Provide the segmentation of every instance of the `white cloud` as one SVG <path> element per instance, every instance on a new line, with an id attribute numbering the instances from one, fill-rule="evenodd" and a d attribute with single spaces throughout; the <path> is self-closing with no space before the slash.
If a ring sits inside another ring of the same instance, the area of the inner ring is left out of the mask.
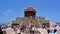
<path id="1" fill-rule="evenodd" d="M 8 10 L 8 13 L 12 13 L 12 10 Z"/>
<path id="2" fill-rule="evenodd" d="M 6 10 L 8 11 L 4 11 L 2 14 L 6 16 L 10 16 L 8 15 L 13 13 L 13 11 L 11 10 Z"/>

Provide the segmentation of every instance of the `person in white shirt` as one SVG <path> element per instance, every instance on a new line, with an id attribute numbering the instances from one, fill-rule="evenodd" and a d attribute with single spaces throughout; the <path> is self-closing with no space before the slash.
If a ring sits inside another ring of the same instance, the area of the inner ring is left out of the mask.
<path id="1" fill-rule="evenodd" d="M 30 34 L 34 34 L 35 28 L 33 25 L 31 25 L 30 30 Z"/>
<path id="2" fill-rule="evenodd" d="M 32 30 L 33 34 L 34 34 L 35 28 L 33 25 Z"/>

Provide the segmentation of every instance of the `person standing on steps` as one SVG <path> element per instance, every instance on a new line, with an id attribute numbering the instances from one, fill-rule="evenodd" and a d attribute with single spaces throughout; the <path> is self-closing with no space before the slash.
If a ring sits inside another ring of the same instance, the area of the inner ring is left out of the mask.
<path id="1" fill-rule="evenodd" d="M 26 25 L 23 25 L 20 30 L 21 30 L 21 34 L 24 34 L 24 32 L 26 29 Z"/>
<path id="2" fill-rule="evenodd" d="M 35 28 L 32 24 L 29 30 L 30 32 L 30 34 L 34 34 Z"/>
<path id="3" fill-rule="evenodd" d="M 34 34 L 35 28 L 36 27 L 32 26 L 32 33 Z"/>

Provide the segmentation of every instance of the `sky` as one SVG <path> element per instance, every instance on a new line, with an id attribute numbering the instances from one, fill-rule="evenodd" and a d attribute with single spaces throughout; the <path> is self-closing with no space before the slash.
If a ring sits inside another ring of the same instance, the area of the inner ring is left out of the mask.
<path id="1" fill-rule="evenodd" d="M 36 8 L 36 15 L 38 16 L 42 16 L 46 18 L 44 19 L 55 22 L 60 22 L 60 0 L 0 0 L 0 24 L 2 24 L 3 22 L 3 24 L 7 23 L 11 23 L 13 19 L 14 21 L 16 18 L 17 17 L 24 17 L 24 9 L 29 6 L 33 6 L 31 7 Z"/>

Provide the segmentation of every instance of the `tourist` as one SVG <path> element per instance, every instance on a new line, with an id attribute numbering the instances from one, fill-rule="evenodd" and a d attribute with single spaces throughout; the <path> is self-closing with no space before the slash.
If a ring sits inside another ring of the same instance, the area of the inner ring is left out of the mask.
<path id="1" fill-rule="evenodd" d="M 16 27 L 17 26 L 13 26 L 14 32 L 16 28 Z"/>
<path id="2" fill-rule="evenodd" d="M 56 29 L 54 29 L 54 33 L 57 34 L 58 34 Z"/>
<path id="3" fill-rule="evenodd" d="M 35 28 L 32 24 L 30 28 L 29 31 L 30 29 L 30 34 L 34 34 L 34 32 Z"/>
<path id="4" fill-rule="evenodd" d="M 0 34 L 3 34 L 3 32 L 0 25 Z"/>
<path id="5" fill-rule="evenodd" d="M 24 34 L 22 31 L 21 34 Z"/>
<path id="6" fill-rule="evenodd" d="M 51 34 L 55 34 L 53 29 L 51 32 Z"/>
<path id="7" fill-rule="evenodd" d="M 32 34 L 32 25 L 29 29 L 30 33 L 31 34 Z"/>
<path id="8" fill-rule="evenodd" d="M 36 27 L 32 26 L 32 30 L 33 34 L 34 34 L 35 28 Z"/>
<path id="9" fill-rule="evenodd" d="M 48 34 L 50 34 L 50 30 L 49 29 L 47 30 Z"/>
<path id="10" fill-rule="evenodd" d="M 26 29 L 26 25 L 21 26 L 21 27 L 20 31 L 21 29 L 21 34 L 24 34 L 24 32 Z"/>
<path id="11" fill-rule="evenodd" d="M 20 28 L 17 29 L 17 34 L 22 34 L 20 32 Z"/>
<path id="12" fill-rule="evenodd" d="M 6 34 L 6 26 L 3 26 L 2 28 L 3 34 Z"/>
<path id="13" fill-rule="evenodd" d="M 8 27 L 6 30 L 7 34 L 16 34 L 14 30 L 14 28 L 13 30 L 9 24 Z"/>

